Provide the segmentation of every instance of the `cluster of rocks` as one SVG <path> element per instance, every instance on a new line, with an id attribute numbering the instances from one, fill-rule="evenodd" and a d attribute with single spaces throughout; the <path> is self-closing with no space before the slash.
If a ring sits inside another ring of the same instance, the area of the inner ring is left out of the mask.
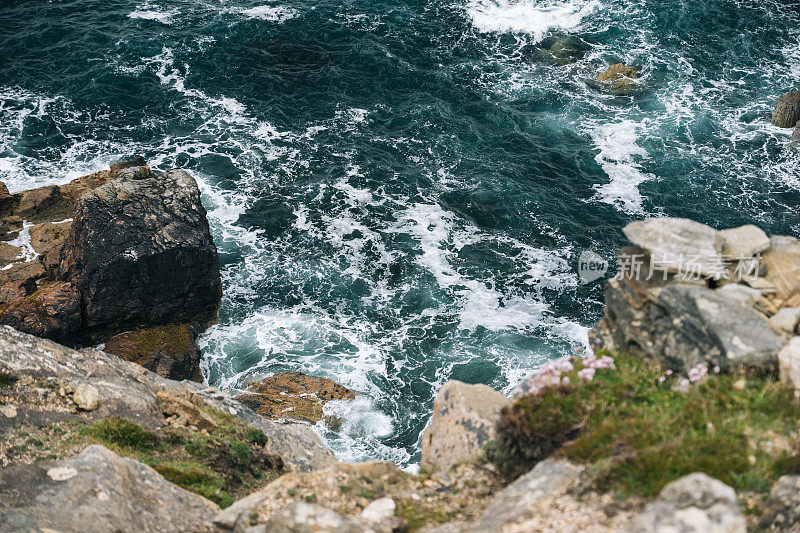
<path id="1" fill-rule="evenodd" d="M 19 330 L 70 345 L 98 344 L 128 330 L 137 332 L 109 342 L 110 349 L 132 358 L 167 377 L 199 379 L 199 355 L 194 340 L 199 329 L 215 320 L 222 295 L 217 253 L 195 179 L 180 169 L 154 174 L 141 157 L 112 165 L 109 170 L 78 178 L 63 186 L 46 186 L 10 195 L 4 185 L 0 191 L 0 263 L 0 324 L 8 324 Z"/>
<path id="2" fill-rule="evenodd" d="M 780 97 L 772 116 L 772 124 L 778 127 L 785 128 L 795 128 L 791 140 L 793 144 L 800 144 L 800 91 L 785 93 Z"/>
<path id="3" fill-rule="evenodd" d="M 751 225 L 719 231 L 703 224 L 686 219 L 660 218 L 632 222 L 622 230 L 634 246 L 624 247 L 619 252 L 620 271 L 605 287 L 605 316 L 590 332 L 590 340 L 597 347 L 616 348 L 661 360 L 672 370 L 686 372 L 698 365 L 729 371 L 743 367 L 776 368 L 779 360 L 794 361 L 799 357 L 797 336 L 800 319 L 800 241 L 792 237 L 778 236 L 769 237 L 760 229 Z M 784 377 L 800 385 L 800 379 L 786 372 Z"/>

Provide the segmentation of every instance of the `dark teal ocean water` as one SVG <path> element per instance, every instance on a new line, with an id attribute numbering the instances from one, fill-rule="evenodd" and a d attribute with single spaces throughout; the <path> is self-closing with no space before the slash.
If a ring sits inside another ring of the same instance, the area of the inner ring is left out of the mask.
<path id="1" fill-rule="evenodd" d="M 581 284 L 576 273 L 576 256 L 589 248 L 609 258 L 623 241 L 620 227 L 643 216 L 686 216 L 720 227 L 755 222 L 771 233 L 800 234 L 800 154 L 786 145 L 791 132 L 769 126 L 769 115 L 779 93 L 800 89 L 800 0 L 403 0 L 50 0 L 0 0 L 0 178 L 13 190 L 66 181 L 130 155 L 143 154 L 156 168 L 186 167 L 198 178 L 219 250 L 225 290 L 221 321 L 203 336 L 205 374 L 210 383 L 231 390 L 256 377 L 291 369 L 329 377 L 363 394 L 355 403 L 333 407 L 346 417 L 337 433 L 318 428 L 343 460 L 386 459 L 413 468 L 437 388 L 448 378 L 485 383 L 506 392 L 530 369 L 585 342 L 585 331 L 602 313 L 602 283 Z M 621 60 L 638 67 L 642 82 L 628 95 L 611 95 L 592 81 L 606 65 Z"/>

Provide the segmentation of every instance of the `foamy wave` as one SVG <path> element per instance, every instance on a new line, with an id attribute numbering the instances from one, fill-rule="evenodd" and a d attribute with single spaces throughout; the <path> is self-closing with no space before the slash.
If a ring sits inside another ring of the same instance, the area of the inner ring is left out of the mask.
<path id="1" fill-rule="evenodd" d="M 543 39 L 548 32 L 554 30 L 571 30 L 579 26 L 585 18 L 596 12 L 602 7 L 598 0 L 592 0 L 588 2 L 537 2 L 533 0 L 525 0 L 514 2 L 507 0 L 475 0 L 468 4 L 467 11 L 471 18 L 475 27 L 480 31 L 486 33 L 504 33 L 509 32 L 531 34 L 536 42 Z"/>
<path id="2" fill-rule="evenodd" d="M 134 11 L 128 14 L 128 17 L 132 19 L 136 19 L 156 21 L 166 25 L 171 25 L 174 21 L 174 17 L 178 14 L 178 10 L 165 10 L 149 2 L 147 2 L 136 7 Z"/>
<path id="3" fill-rule="evenodd" d="M 248 18 L 264 20 L 276 22 L 284 22 L 296 16 L 297 15 L 297 11 L 291 8 L 283 6 L 277 6 L 263 5 L 247 9 L 241 10 L 240 13 Z"/>

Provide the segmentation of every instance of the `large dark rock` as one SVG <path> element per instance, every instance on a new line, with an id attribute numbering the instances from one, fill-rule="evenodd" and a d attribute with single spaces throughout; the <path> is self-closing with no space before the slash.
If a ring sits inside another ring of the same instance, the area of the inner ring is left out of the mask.
<path id="1" fill-rule="evenodd" d="M 200 368 L 200 353 L 197 343 L 197 328 L 188 324 L 174 324 L 141 330 L 126 332 L 114 336 L 106 342 L 104 350 L 141 365 L 163 377 L 176 380 L 186 379 L 201 382 L 203 378 Z"/>
<path id="2" fill-rule="evenodd" d="M 115 179 L 85 194 L 78 200 L 70 233 L 62 249 L 59 277 L 74 282 L 81 297 L 83 333 L 91 338 L 130 329 L 180 322 L 208 323 L 216 318 L 221 296 L 221 286 L 217 254 L 196 182 L 188 173 L 176 169 L 156 176 L 146 167 L 130 167 L 118 171 Z"/>
<path id="3" fill-rule="evenodd" d="M 76 333 L 81 325 L 80 302 L 77 291 L 69 281 L 42 285 L 37 291 L 29 295 L 19 298 L 0 308 L 0 324 L 9 325 L 17 329 L 40 337 L 52 339 L 67 344 L 74 342 Z"/>
<path id="4" fill-rule="evenodd" d="M 772 116 L 772 124 L 779 127 L 786 128 L 791 128 L 795 126 L 800 118 L 800 91 L 786 93 L 780 97 Z"/>

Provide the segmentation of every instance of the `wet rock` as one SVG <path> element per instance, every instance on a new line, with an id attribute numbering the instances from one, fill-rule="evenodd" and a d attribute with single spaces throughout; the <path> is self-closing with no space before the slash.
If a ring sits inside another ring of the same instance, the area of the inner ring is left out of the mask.
<path id="1" fill-rule="evenodd" d="M 800 92 L 789 92 L 780 97 L 772 116 L 772 124 L 779 127 L 786 128 L 794 127 L 800 119 Z"/>
<path id="2" fill-rule="evenodd" d="M 800 476 L 792 475 L 786 475 L 780 477 L 773 486 L 765 505 L 765 509 L 759 526 L 765 530 L 780 531 L 798 531 L 800 527 Z"/>
<path id="3" fill-rule="evenodd" d="M 764 318 L 753 309 L 716 291 L 699 286 L 674 283 L 663 286 L 649 286 L 643 282 L 626 278 L 609 280 L 606 286 L 606 322 L 616 346 L 662 361 L 673 370 L 684 372 L 700 363 L 719 366 L 724 370 L 746 366 L 771 369 L 777 362 L 777 354 L 782 344 L 780 338 L 773 332 Z"/>
<path id="4" fill-rule="evenodd" d="M 778 310 L 769 320 L 770 326 L 776 331 L 780 333 L 786 333 L 790 334 L 794 333 L 796 327 L 800 319 L 800 307 L 786 307 Z"/>
<path id="5" fill-rule="evenodd" d="M 665 270 L 669 273 L 687 273 L 690 269 L 705 277 L 718 278 L 725 271 L 721 255 L 724 241 L 720 233 L 708 226 L 688 219 L 676 218 L 652 218 L 630 223 L 623 228 L 623 233 L 632 243 L 648 252 L 655 267 L 659 270 Z M 691 260 L 697 265 L 692 267 L 687 266 Z"/>
<path id="6" fill-rule="evenodd" d="M 140 156 L 136 156 L 128 160 L 124 160 L 111 164 L 109 171 L 111 180 L 112 179 L 116 178 L 120 171 L 125 169 L 139 167 L 146 167 L 147 164 L 144 158 Z"/>
<path id="7" fill-rule="evenodd" d="M 4 306 L 0 306 L 0 324 L 8 325 L 30 334 L 68 344 L 75 341 L 75 333 L 81 325 L 81 312 L 78 292 L 72 284 L 67 282 L 58 283 L 46 283 L 33 293 L 27 296 L 22 294 L 24 289 L 19 288 L 17 292 L 17 298 Z M 4 285 L 2 290 L 6 290 L 9 285 Z"/>
<path id="8" fill-rule="evenodd" d="M 767 270 L 765 280 L 774 286 L 778 297 L 782 299 L 787 299 L 800 290 L 800 241 L 792 237 L 784 236 L 772 236 L 771 241 L 771 247 L 762 255 L 762 263 L 766 265 Z"/>
<path id="9" fill-rule="evenodd" d="M 779 369 L 779 373 L 781 381 L 787 384 L 800 393 L 800 337 L 793 337 L 780 351 L 778 355 Z"/>
<path id="10" fill-rule="evenodd" d="M 735 491 L 723 483 L 702 473 L 693 473 L 669 484 L 662 490 L 657 499 L 646 508 L 626 529 L 629 533 L 643 533 L 668 531 L 677 533 L 707 531 L 737 533 L 746 531 L 746 522 L 739 508 Z"/>
<path id="11" fill-rule="evenodd" d="M 74 389 L 73 400 L 78 408 L 87 411 L 92 411 L 98 408 L 100 404 L 100 397 L 96 388 L 90 384 L 86 383 L 81 383 Z"/>
<path id="12" fill-rule="evenodd" d="M 450 379 L 443 385 L 436 397 L 431 425 L 426 429 L 422 439 L 422 456 L 421 465 L 431 471 L 445 471 L 455 464 L 473 458 L 481 452 L 484 445 L 493 438 L 497 419 L 502 408 L 510 403 L 508 399 L 485 385 L 471 385 Z"/>
<path id="13" fill-rule="evenodd" d="M 727 258 L 732 259 L 748 258 L 765 251 L 770 247 L 770 239 L 763 230 L 753 225 L 745 225 L 743 226 L 719 231 L 722 241 L 722 252 Z"/>
<path id="14" fill-rule="evenodd" d="M 73 281 L 81 297 L 84 333 L 90 337 L 138 327 L 155 326 L 167 323 L 207 323 L 216 318 L 221 296 L 221 285 L 216 251 L 196 182 L 185 172 L 177 169 L 155 176 L 143 167 L 131 167 L 118 172 L 117 178 L 82 196 L 78 201 L 71 230 L 62 250 L 59 274 L 62 279 Z"/>
<path id="15" fill-rule="evenodd" d="M 283 372 L 252 383 L 247 386 L 248 394 L 239 395 L 236 399 L 249 407 L 266 418 L 273 419 L 293 419 L 313 423 L 323 419 L 323 405 L 331 400 L 354 399 L 355 393 L 329 379 L 308 375 L 298 372 Z"/>
<path id="16" fill-rule="evenodd" d="M 22 531 L 108 531 L 131 532 L 168 532 L 199 531 L 202 525 L 213 517 L 218 510 L 217 506 L 201 497 L 171 484 L 150 468 L 134 460 L 120 457 L 103 447 L 95 445 L 87 447 L 78 457 L 54 463 L 40 463 L 7 467 L 0 472 L 0 530 L 9 532 Z"/>
<path id="17" fill-rule="evenodd" d="M 197 338 L 197 328 L 187 324 L 176 324 L 123 333 L 115 336 L 106 342 L 103 350 L 118 355 L 127 360 L 138 364 L 166 378 L 177 380 L 187 379 L 199 382 L 203 380 L 200 365 L 201 354 L 196 342 Z"/>
<path id="18" fill-rule="evenodd" d="M 626 88 L 636 84 L 635 80 L 640 78 L 635 68 L 622 63 L 618 63 L 610 66 L 604 71 L 597 76 L 597 81 L 601 82 L 608 85 L 614 89 Z"/>

